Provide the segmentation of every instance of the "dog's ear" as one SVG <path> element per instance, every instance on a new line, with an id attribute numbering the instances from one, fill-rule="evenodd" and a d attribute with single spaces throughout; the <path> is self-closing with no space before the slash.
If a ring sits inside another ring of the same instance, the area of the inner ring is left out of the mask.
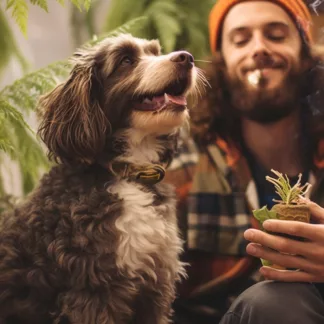
<path id="1" fill-rule="evenodd" d="M 103 99 L 99 97 L 104 93 L 100 79 L 96 70 L 95 53 L 90 50 L 83 50 L 74 55 L 75 64 L 67 81 L 59 85 L 52 91 L 40 99 L 40 107 L 43 111 L 43 116 L 38 133 L 48 148 L 48 155 L 56 161 L 65 162 L 69 162 L 82 161 L 88 163 L 92 163 L 103 150 L 105 145 L 107 133 L 110 125 L 100 104 Z"/>

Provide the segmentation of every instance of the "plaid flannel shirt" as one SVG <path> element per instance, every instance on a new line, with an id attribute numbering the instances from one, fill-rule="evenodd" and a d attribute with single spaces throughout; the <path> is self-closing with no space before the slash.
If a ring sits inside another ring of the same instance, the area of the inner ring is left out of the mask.
<path id="1" fill-rule="evenodd" d="M 166 181 L 175 185 L 178 198 L 178 209 L 179 225 L 185 241 L 185 250 L 211 254 L 213 258 L 220 256 L 221 260 L 216 264 L 220 269 L 219 273 L 229 284 L 232 278 L 239 277 L 243 271 L 249 271 L 248 275 L 255 276 L 257 267 L 254 259 L 246 254 L 245 250 L 247 243 L 243 236 L 244 231 L 250 227 L 258 227 L 257 222 L 252 215 L 252 210 L 260 207 L 256 185 L 245 157 L 233 146 L 220 139 L 203 148 L 198 148 L 195 142 L 187 134 L 183 132 L 178 151 L 166 174 Z M 309 181 L 313 186 L 309 194 L 311 199 L 324 206 L 324 161 L 322 152 L 324 152 L 324 144 L 322 140 L 314 159 L 315 170 L 310 173 Z M 229 258 L 242 261 L 240 266 L 235 266 L 235 271 L 225 264 Z"/>

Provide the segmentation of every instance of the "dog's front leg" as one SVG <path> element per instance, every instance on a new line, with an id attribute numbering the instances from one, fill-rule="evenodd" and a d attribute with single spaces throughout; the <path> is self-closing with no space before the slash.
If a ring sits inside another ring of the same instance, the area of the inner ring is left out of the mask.
<path id="1" fill-rule="evenodd" d="M 72 290 L 59 297 L 59 300 L 61 307 L 60 315 L 53 324 L 69 323 L 70 324 L 129 324 L 133 315 L 132 310 L 127 306 L 127 302 L 123 298 L 127 298 L 124 293 L 123 295 L 115 293 L 110 290 L 100 289 L 96 290 Z"/>
<path id="2" fill-rule="evenodd" d="M 104 303 L 105 297 L 95 293 L 91 294 L 86 291 L 70 291 L 60 298 L 60 307 L 61 309 L 60 314 L 53 324 L 67 323 L 72 324 L 117 324 L 112 316 L 112 314 Z"/>
<path id="3" fill-rule="evenodd" d="M 134 319 L 131 323 L 134 324 L 168 324 L 173 322 L 170 319 L 172 314 L 171 313 L 172 308 L 171 305 L 173 301 L 173 294 L 171 297 L 170 291 L 173 289 L 163 289 L 163 287 L 160 287 L 159 291 L 155 291 L 154 293 L 148 293 L 144 295 L 146 296 L 141 295 L 138 299 L 135 307 L 136 311 Z"/>

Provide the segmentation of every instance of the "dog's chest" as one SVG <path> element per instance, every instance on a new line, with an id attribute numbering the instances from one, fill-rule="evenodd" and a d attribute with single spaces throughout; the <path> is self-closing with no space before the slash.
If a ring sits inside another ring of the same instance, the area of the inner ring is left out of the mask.
<path id="1" fill-rule="evenodd" d="M 116 221 L 115 225 L 119 234 L 117 252 L 117 264 L 118 268 L 127 273 L 127 276 L 135 277 L 147 275 L 156 279 L 156 268 L 166 268 L 168 273 L 167 276 L 175 277 L 180 270 L 181 266 L 178 260 L 181 249 L 181 241 L 178 235 L 175 200 L 164 196 L 160 202 L 157 202 L 156 193 L 149 191 L 139 184 L 122 181 L 110 188 L 110 192 L 117 193 L 122 200 L 123 206 L 123 212 Z"/>

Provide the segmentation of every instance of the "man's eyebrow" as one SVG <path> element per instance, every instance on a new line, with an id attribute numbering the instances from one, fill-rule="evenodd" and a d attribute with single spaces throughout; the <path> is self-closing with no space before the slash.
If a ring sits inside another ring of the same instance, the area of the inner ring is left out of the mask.
<path id="1" fill-rule="evenodd" d="M 265 25 L 267 27 L 279 27 L 287 29 L 289 28 L 289 24 L 285 22 L 279 21 L 277 22 L 271 22 Z"/>

